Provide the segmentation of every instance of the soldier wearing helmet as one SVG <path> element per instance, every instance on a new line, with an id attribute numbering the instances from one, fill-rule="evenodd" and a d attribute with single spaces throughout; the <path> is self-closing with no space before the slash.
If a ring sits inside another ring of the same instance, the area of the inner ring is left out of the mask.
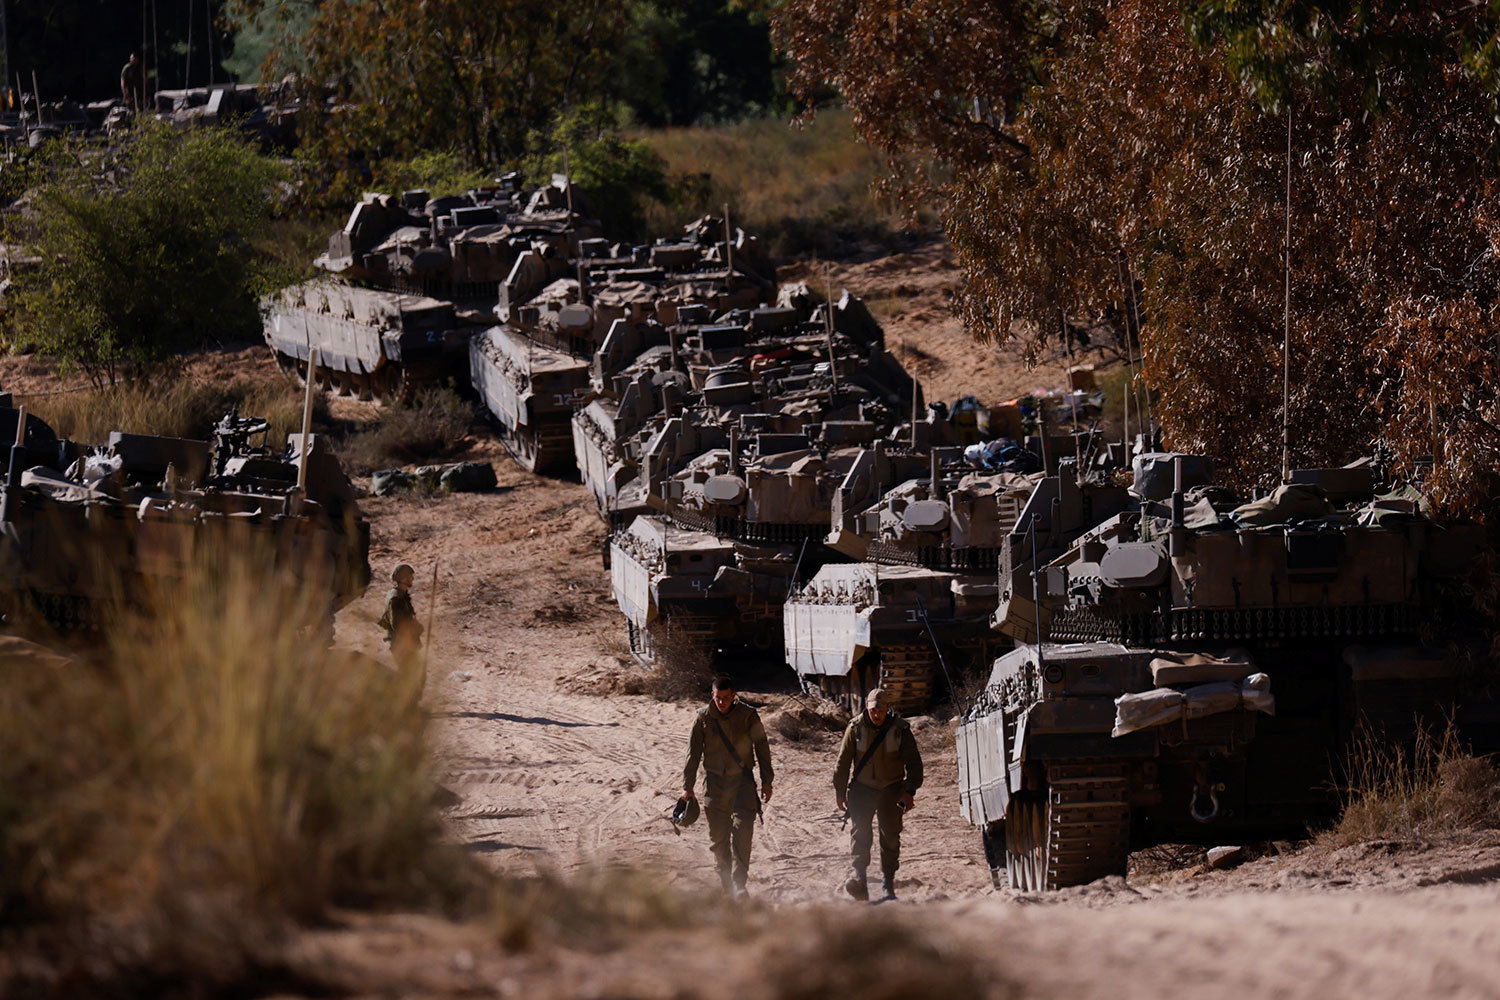
<path id="1" fill-rule="evenodd" d="M 755 709 L 737 700 L 732 680 L 721 675 L 714 679 L 710 704 L 699 713 L 691 727 L 688 758 L 684 771 L 682 801 L 696 801 L 694 789 L 700 761 L 705 770 L 705 804 L 711 848 L 724 889 L 738 897 L 745 896 L 755 820 L 760 811 L 760 801 L 771 801 L 773 774 L 766 731 Z M 760 791 L 758 800 L 752 759 L 759 764 Z"/>
<path id="2" fill-rule="evenodd" d="M 836 803 L 852 823 L 851 844 L 853 875 L 845 883 L 846 890 L 856 899 L 869 899 L 866 873 L 870 860 L 874 824 L 878 821 L 883 898 L 894 899 L 904 813 L 914 806 L 914 795 L 923 782 L 923 764 L 909 724 L 890 709 L 892 698 L 881 688 L 870 690 L 864 711 L 851 721 L 844 735 L 834 775 Z"/>
<path id="3" fill-rule="evenodd" d="M 410 592 L 415 576 L 414 570 L 409 564 L 400 563 L 391 572 L 392 587 L 387 593 L 384 613 L 377 623 L 386 630 L 385 638 L 400 673 L 406 678 L 420 678 L 421 672 L 420 654 L 423 629 L 416 616 Z M 420 697 L 420 685 L 417 685 L 416 697 Z"/>

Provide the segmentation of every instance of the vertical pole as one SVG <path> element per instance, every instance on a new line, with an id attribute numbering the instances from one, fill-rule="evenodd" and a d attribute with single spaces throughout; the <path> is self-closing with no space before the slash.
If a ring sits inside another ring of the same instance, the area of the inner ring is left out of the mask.
<path id="1" fill-rule="evenodd" d="M 1290 285 L 1291 262 L 1290 257 L 1290 243 L 1292 120 L 1292 109 L 1289 101 L 1287 112 L 1286 188 L 1285 201 L 1284 274 L 1284 313 L 1282 439 L 1282 483 L 1290 482 L 1289 401 Z"/>
<path id="2" fill-rule="evenodd" d="M 23 130 L 25 129 L 27 120 L 24 105 L 24 91 L 19 71 L 16 76 L 17 84 L 16 94 L 17 98 L 17 102 L 20 109 L 20 119 Z"/>
<path id="3" fill-rule="evenodd" d="M 1134 379 L 1133 352 L 1130 345 L 1131 333 L 1131 318 L 1130 303 L 1127 295 L 1125 270 L 1122 247 L 1122 256 L 1117 266 L 1117 274 L 1120 278 L 1122 295 L 1121 305 L 1125 324 L 1126 357 L 1128 376 L 1123 402 L 1123 441 L 1126 453 L 1127 466 L 1130 460 L 1130 403 Z"/>
<path id="4" fill-rule="evenodd" d="M 38 125 L 43 124 L 41 105 L 42 104 L 37 79 L 36 70 L 32 69 L 33 89 L 33 96 L 37 106 L 37 121 Z"/>
<path id="5" fill-rule="evenodd" d="M 183 84 L 183 89 L 191 87 L 191 78 L 190 73 L 192 49 L 193 12 L 194 6 L 193 1 L 189 0 L 187 14 L 186 48 Z"/>
<path id="6" fill-rule="evenodd" d="M 1083 472 L 1081 441 L 1079 434 L 1078 413 L 1076 392 L 1072 383 L 1074 363 L 1073 340 L 1063 312 L 1059 309 L 1059 320 L 1066 347 L 1068 363 L 1068 375 L 1066 382 L 1069 396 L 1075 447 L 1075 475 L 1080 482 L 1082 480 Z"/>
<path id="7" fill-rule="evenodd" d="M 300 494 L 305 492 L 311 419 L 312 415 L 314 386 L 320 361 L 320 348 L 313 348 L 309 356 L 301 431 L 301 440 L 296 488 Z"/>
<path id="8" fill-rule="evenodd" d="M 827 298 L 825 304 L 825 333 L 833 393 L 838 392 L 838 376 L 836 362 L 834 342 L 833 303 L 832 299 L 831 266 L 825 265 L 825 273 L 827 292 Z"/>
<path id="9" fill-rule="evenodd" d="M 732 290 L 734 269 L 733 264 L 733 243 L 730 224 L 730 206 L 726 201 L 723 205 L 724 224 L 726 244 L 726 290 Z"/>

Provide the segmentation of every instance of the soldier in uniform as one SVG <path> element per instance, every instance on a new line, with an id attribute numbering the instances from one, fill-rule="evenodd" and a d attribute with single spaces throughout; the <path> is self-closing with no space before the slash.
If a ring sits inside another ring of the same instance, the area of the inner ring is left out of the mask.
<path id="1" fill-rule="evenodd" d="M 133 111 L 139 110 L 144 91 L 142 66 L 139 57 L 136 53 L 132 53 L 120 73 L 120 84 L 122 99 L 126 107 Z"/>
<path id="2" fill-rule="evenodd" d="M 767 735 L 756 710 L 737 700 L 733 683 L 722 675 L 714 679 L 710 704 L 697 715 L 690 731 L 689 750 L 683 778 L 683 799 L 694 800 L 697 770 L 701 761 L 705 772 L 705 809 L 712 851 L 724 889 L 738 897 L 745 896 L 754 825 L 760 811 L 751 756 L 759 766 L 760 800 L 771 801 L 773 776 Z"/>
<path id="3" fill-rule="evenodd" d="M 401 676 L 414 687 L 413 701 L 420 699 L 422 666 L 420 661 L 422 626 L 417 620 L 410 592 L 415 576 L 413 567 L 401 562 L 391 572 L 392 587 L 387 593 L 384 613 L 377 623 L 386 630 L 385 638 Z"/>
<path id="4" fill-rule="evenodd" d="M 894 899 L 904 813 L 914 806 L 914 795 L 923 782 L 923 764 L 908 722 L 889 710 L 890 698 L 880 687 L 868 693 L 865 710 L 850 722 L 842 741 L 834 777 L 836 804 L 852 823 L 851 844 L 853 875 L 845 883 L 846 892 L 858 900 L 869 900 L 866 876 L 872 845 L 872 821 L 878 821 L 883 899 Z"/>

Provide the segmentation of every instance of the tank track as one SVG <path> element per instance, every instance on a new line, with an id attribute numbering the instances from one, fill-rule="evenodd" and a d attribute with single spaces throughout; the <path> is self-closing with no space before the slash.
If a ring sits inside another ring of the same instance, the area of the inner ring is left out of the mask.
<path id="1" fill-rule="evenodd" d="M 676 613 L 652 622 L 642 629 L 627 621 L 629 646 L 633 658 L 644 668 L 653 669 L 661 665 L 665 657 L 703 658 L 705 662 L 711 661 L 716 643 L 715 620 L 709 616 Z"/>
<path id="2" fill-rule="evenodd" d="M 1028 892 L 1049 891 L 1086 884 L 1109 875 L 1125 875 L 1129 849 L 1130 819 L 1128 778 L 1122 768 L 1105 765 L 1069 764 L 1049 766 L 1045 791 L 1019 794 L 1012 799 L 1005 824 L 1007 877 L 1011 888 Z"/>
<path id="3" fill-rule="evenodd" d="M 530 472 L 565 471 L 575 463 L 570 413 L 547 414 L 527 430 L 510 428 L 501 421 L 494 421 L 502 444 L 515 461 Z"/>

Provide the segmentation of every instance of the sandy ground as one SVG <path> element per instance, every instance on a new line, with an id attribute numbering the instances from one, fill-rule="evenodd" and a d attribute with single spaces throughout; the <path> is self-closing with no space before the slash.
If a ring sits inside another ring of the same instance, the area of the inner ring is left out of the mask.
<path id="1" fill-rule="evenodd" d="M 836 731 L 789 740 L 777 726 L 786 710 L 813 706 L 786 677 L 743 695 L 768 721 L 778 780 L 756 841 L 750 905 L 679 929 L 622 933 L 610 945 L 504 952 L 493 929 L 409 916 L 364 918 L 297 937 L 280 957 L 293 982 L 318 982 L 320 995 L 441 996 L 742 997 L 819 996 L 856 988 L 878 998 L 962 993 L 998 997 L 1153 998 L 1178 995 L 1283 998 L 1500 997 L 1500 832 L 1442 844 L 1385 842 L 1338 849 L 1287 846 L 1231 871 L 1141 865 L 1133 875 L 1042 897 L 991 890 L 977 835 L 958 817 L 952 722 L 940 711 L 913 721 L 928 774 L 905 834 L 898 903 L 869 908 L 840 896 L 848 849 L 834 809 L 831 783 Z M 698 706 L 617 693 L 619 679 L 634 670 L 600 560 L 604 530 L 582 485 L 524 473 L 485 435 L 477 434 L 468 457 L 493 460 L 501 487 L 488 495 L 365 499 L 378 581 L 399 560 L 416 566 L 419 615 L 435 610 L 433 654 L 426 695 L 437 737 L 436 777 L 458 797 L 446 812 L 453 836 L 501 872 L 578 871 L 609 862 L 647 869 L 690 893 L 709 894 L 715 882 L 702 823 L 678 837 L 666 818 L 678 791 L 689 723 Z M 875 302 L 897 354 L 904 342 L 933 398 L 973 391 L 990 400 L 1059 383 L 1063 364 L 1027 371 L 1012 354 L 974 346 L 947 313 L 944 292 L 958 280 L 940 245 L 920 252 L 834 268 L 834 280 Z M 338 616 L 338 642 L 380 653 L 378 618 L 386 588 L 379 582 Z M 247 349 L 236 356 L 199 359 L 192 371 L 273 370 L 261 350 Z M 45 379 L 14 359 L 0 370 L 6 381 L 35 392 Z M 870 969 L 871 982 L 843 982 L 838 974 Z M 877 923 L 852 921 L 873 911 Z"/>

